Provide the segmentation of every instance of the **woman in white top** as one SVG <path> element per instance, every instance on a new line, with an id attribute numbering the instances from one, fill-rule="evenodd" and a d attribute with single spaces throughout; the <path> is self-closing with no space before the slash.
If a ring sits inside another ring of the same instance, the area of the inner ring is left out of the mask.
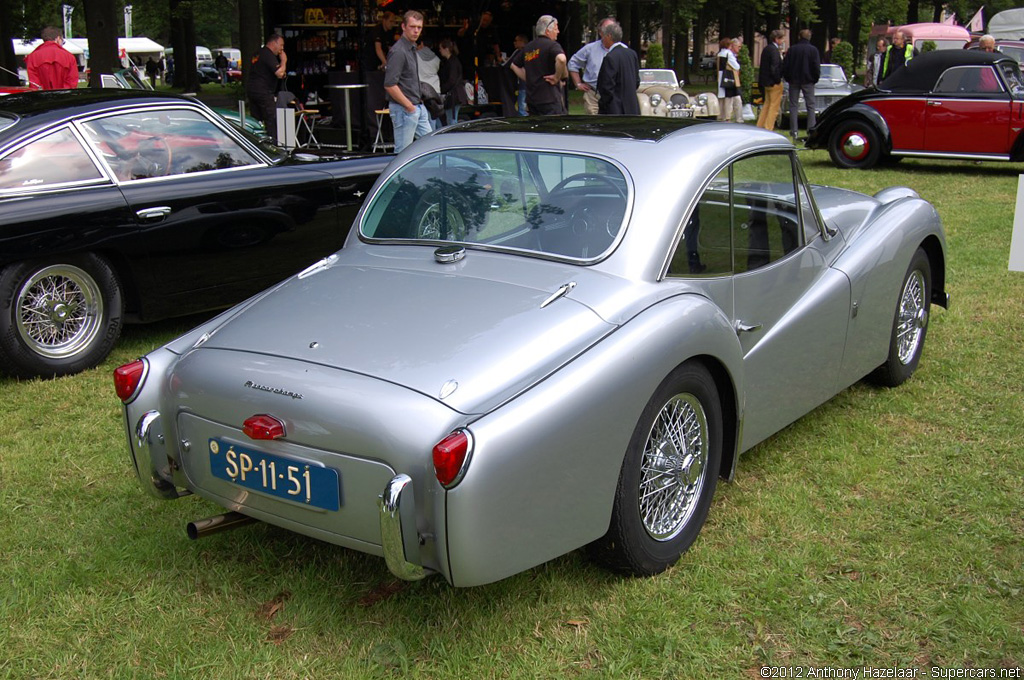
<path id="1" fill-rule="evenodd" d="M 738 39 L 723 38 L 720 42 L 720 51 L 717 58 L 718 76 L 719 121 L 725 121 L 742 122 L 742 99 L 740 93 L 741 84 L 740 79 L 740 65 L 737 58 L 741 43 Z"/>

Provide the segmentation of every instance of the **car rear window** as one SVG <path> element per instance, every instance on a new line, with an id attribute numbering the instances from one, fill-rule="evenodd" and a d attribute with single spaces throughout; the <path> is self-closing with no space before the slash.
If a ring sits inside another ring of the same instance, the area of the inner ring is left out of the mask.
<path id="1" fill-rule="evenodd" d="M 360 233 L 365 239 L 407 242 L 458 242 L 471 247 L 519 251 L 523 253 L 592 261 L 605 255 L 618 240 L 627 215 L 631 188 L 622 171 L 606 159 L 564 153 L 492 149 L 452 149 L 432 153 L 409 162 L 389 178 L 377 192 L 363 218 Z"/>

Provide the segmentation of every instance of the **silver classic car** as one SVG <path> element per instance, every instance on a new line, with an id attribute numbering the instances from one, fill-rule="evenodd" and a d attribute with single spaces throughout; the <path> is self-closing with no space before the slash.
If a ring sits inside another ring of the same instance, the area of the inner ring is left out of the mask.
<path id="1" fill-rule="evenodd" d="M 348 548 L 383 556 L 390 571 L 407 580 L 437 572 L 456 587 L 494 582 L 584 546 L 600 563 L 627 574 L 650 575 L 668 568 L 693 543 L 706 519 L 719 478 L 732 479 L 740 454 L 864 377 L 892 387 L 911 377 L 921 357 L 932 303 L 945 306 L 945 237 L 935 209 L 907 188 L 888 188 L 873 196 L 808 184 L 791 143 L 776 134 L 746 126 L 685 120 L 591 116 L 485 120 L 454 126 L 417 142 L 395 159 L 374 186 L 343 249 L 115 372 L 133 463 L 145 490 L 163 500 L 194 493 L 230 512 L 190 523 L 192 537 L 257 519 Z"/>

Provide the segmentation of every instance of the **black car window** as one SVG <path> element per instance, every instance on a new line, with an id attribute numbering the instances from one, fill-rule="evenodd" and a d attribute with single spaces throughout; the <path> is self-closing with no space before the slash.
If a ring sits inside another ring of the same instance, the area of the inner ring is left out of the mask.
<path id="1" fill-rule="evenodd" d="M 670 263 L 668 274 L 672 276 L 717 275 L 750 271 L 780 259 L 803 244 L 796 178 L 789 153 L 770 153 L 741 159 L 721 171 L 708 185 L 684 228 L 683 236 Z"/>
<path id="2" fill-rule="evenodd" d="M 0 159 L 0 192 L 21 191 L 103 179 L 103 175 L 96 166 L 79 140 L 69 129 L 65 127 L 19 148 Z"/>
<path id="3" fill-rule="evenodd" d="M 934 89 L 935 94 L 968 95 L 989 95 L 1003 92 L 1003 87 L 993 67 L 986 65 L 961 66 L 948 69 L 941 75 Z"/>
<path id="4" fill-rule="evenodd" d="M 1024 79 L 1019 68 L 1013 64 L 1007 63 L 1001 63 L 999 66 L 1004 79 L 1010 89 L 1011 94 L 1017 99 L 1024 98 Z"/>
<path id="5" fill-rule="evenodd" d="M 82 125 L 87 137 L 96 150 L 110 166 L 119 181 L 125 181 L 258 165 L 259 161 L 230 136 L 198 112 L 184 109 L 162 109 L 113 115 L 91 120 Z"/>

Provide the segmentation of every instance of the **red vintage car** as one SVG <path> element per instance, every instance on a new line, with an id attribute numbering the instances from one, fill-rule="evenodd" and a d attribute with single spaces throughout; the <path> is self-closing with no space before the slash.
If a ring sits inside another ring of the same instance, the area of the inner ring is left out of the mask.
<path id="1" fill-rule="evenodd" d="M 856 92 L 831 105 L 809 133 L 806 144 L 810 148 L 827 148 L 834 164 L 841 168 L 867 168 L 903 157 L 1013 161 L 1024 160 L 1024 78 L 1015 59 L 1003 54 L 961 50 L 945 50 L 922 54 L 882 82 L 881 86 Z"/>

